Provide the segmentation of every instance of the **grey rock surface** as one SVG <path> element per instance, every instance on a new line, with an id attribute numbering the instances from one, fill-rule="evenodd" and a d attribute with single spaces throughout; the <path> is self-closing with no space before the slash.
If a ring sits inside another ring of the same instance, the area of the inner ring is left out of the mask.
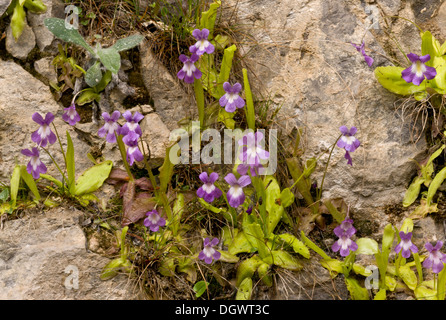
<path id="1" fill-rule="evenodd" d="M 139 294 L 131 280 L 124 274 L 120 274 L 116 277 L 107 281 L 101 281 L 99 277 L 102 269 L 110 260 L 100 255 L 88 252 L 86 248 L 86 238 L 80 226 L 83 212 L 61 208 L 57 208 L 46 212 L 29 213 L 23 218 L 5 222 L 4 227 L 0 232 L 0 300 L 21 300 L 124 300 L 137 299 Z"/>
<path id="2" fill-rule="evenodd" d="M 141 72 L 145 86 L 154 103 L 153 107 L 162 120 L 166 125 L 169 130 L 171 130 L 179 127 L 178 122 L 187 118 L 192 119 L 197 114 L 195 102 L 193 100 L 193 94 L 187 94 L 180 85 L 178 79 L 174 78 L 167 69 L 155 55 L 150 48 L 148 41 L 143 41 L 140 46 L 141 56 L 140 54 Z"/>
<path id="3" fill-rule="evenodd" d="M 304 149 L 304 158 L 319 157 L 318 165 L 313 178 L 320 183 L 331 147 L 340 134 L 339 127 L 343 125 L 358 127 L 357 137 L 361 142 L 361 147 L 352 154 L 353 166 L 348 166 L 344 157 L 344 150 L 336 147 L 331 158 L 324 186 L 323 198 L 343 198 L 358 214 L 367 214 L 368 220 L 383 219 L 381 208 L 390 203 L 401 203 L 405 191 L 416 171 L 416 166 L 411 159 L 421 159 L 425 154 L 426 142 L 422 133 L 422 126 L 402 112 L 406 98 L 390 93 L 377 82 L 373 73 L 375 66 L 389 65 L 387 47 L 383 30 L 366 28 L 372 19 L 371 15 L 379 11 L 379 4 L 367 12 L 363 1 L 334 1 L 312 0 L 299 2 L 288 0 L 279 2 L 242 0 L 226 2 L 227 16 L 235 20 L 227 23 L 246 26 L 240 30 L 240 52 L 250 63 L 252 85 L 258 97 L 270 97 L 272 106 L 282 106 L 275 124 L 286 135 L 298 126 L 304 129 L 303 145 Z M 402 37 L 402 46 L 407 50 L 421 50 L 417 29 L 400 18 L 395 27 L 395 34 Z M 376 60 L 373 67 L 369 68 L 362 57 L 349 42 L 359 43 L 365 34 L 366 52 Z M 408 3 L 402 8 L 393 2 L 385 1 L 388 7 L 399 12 L 406 18 L 415 17 L 411 7 Z M 385 25 L 378 15 L 379 28 Z M 238 13 L 232 14 L 235 7 Z"/>

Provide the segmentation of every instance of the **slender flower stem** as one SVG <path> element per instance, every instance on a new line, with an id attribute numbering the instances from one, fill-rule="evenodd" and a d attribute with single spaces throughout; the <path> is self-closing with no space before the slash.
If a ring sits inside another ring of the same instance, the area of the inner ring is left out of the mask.
<path id="1" fill-rule="evenodd" d="M 52 123 L 53 127 L 55 131 L 56 136 L 60 146 L 62 154 L 64 159 L 65 165 L 66 168 L 67 166 L 67 162 L 66 155 L 63 148 L 57 129 L 53 121 Z"/>
<path id="2" fill-rule="evenodd" d="M 64 180 L 64 181 L 68 182 L 68 180 L 65 175 L 64 173 L 59 166 L 55 160 L 51 155 L 47 149 L 43 147 L 41 147 L 48 155 L 51 159 L 55 165 L 58 170 L 61 174 Z"/>
<path id="3" fill-rule="evenodd" d="M 329 157 L 326 164 L 323 176 L 320 187 L 317 193 L 317 197 L 316 202 L 320 200 L 322 195 L 323 186 L 325 178 L 328 168 L 333 151 L 336 145 L 338 140 L 342 137 L 342 133 L 336 140 L 333 145 L 330 152 Z"/>
<path id="4" fill-rule="evenodd" d="M 124 144 L 122 140 L 122 136 L 118 135 L 115 131 L 115 134 L 118 145 L 125 168 L 130 181 L 134 181 L 134 178 L 132 173 L 131 173 L 129 165 L 126 158 L 126 152 Z"/>

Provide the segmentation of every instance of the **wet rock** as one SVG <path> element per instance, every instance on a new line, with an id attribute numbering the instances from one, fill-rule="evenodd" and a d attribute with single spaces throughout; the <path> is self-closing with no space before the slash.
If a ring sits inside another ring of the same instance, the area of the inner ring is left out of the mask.
<path id="1" fill-rule="evenodd" d="M 44 213 L 28 214 L 22 219 L 7 221 L 0 233 L 0 286 L 0 299 L 21 300 L 123 300 L 136 299 L 139 293 L 126 275 L 122 274 L 108 281 L 101 281 L 99 277 L 103 267 L 111 260 L 97 254 L 86 252 L 86 238 L 79 224 L 84 214 L 79 211 L 57 208 Z"/>

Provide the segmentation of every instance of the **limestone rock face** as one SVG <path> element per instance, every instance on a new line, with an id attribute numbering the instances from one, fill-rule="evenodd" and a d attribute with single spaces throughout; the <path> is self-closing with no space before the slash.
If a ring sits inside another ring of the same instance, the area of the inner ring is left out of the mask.
<path id="1" fill-rule="evenodd" d="M 8 184 L 15 162 L 26 165 L 30 159 L 21 154 L 21 149 L 28 149 L 36 145 L 31 139 L 31 133 L 37 130 L 40 126 L 32 120 L 32 113 L 39 112 L 42 116 L 51 111 L 55 116 L 54 122 L 61 137 L 62 143 L 66 151 L 66 131 L 69 131 L 75 146 L 75 159 L 77 176 L 92 165 L 86 156 L 90 149 L 89 145 L 83 140 L 82 136 L 61 119 L 63 108 L 53 98 L 48 87 L 35 78 L 20 66 L 11 61 L 0 61 L 0 111 L 1 115 L 0 120 L 0 180 Z M 48 156 L 41 150 L 41 157 L 48 169 L 48 174 L 54 175 L 54 177 L 59 178 L 59 173 Z M 60 151 L 58 143 L 49 147 L 49 150 L 58 163 L 63 167 L 63 156 Z"/>
<path id="2" fill-rule="evenodd" d="M 31 27 L 25 24 L 23 31 L 21 35 L 17 40 L 13 37 L 12 30 L 11 26 L 8 26 L 6 34 L 6 50 L 14 57 L 22 60 L 26 59 L 28 55 L 35 46 L 36 42 L 35 35 Z"/>
<path id="3" fill-rule="evenodd" d="M 162 120 L 166 125 L 169 130 L 179 127 L 178 122 L 186 118 L 190 118 L 197 113 L 195 104 L 192 98 L 193 94 L 187 94 L 181 87 L 177 79 L 173 77 L 167 69 L 159 60 L 152 51 L 147 41 L 143 41 L 140 46 L 141 54 L 141 73 L 143 77 L 144 84 L 148 92 L 154 103 L 153 107 Z"/>
<path id="4" fill-rule="evenodd" d="M 340 134 L 339 127 L 343 125 L 358 127 L 357 137 L 362 144 L 353 154 L 353 167 L 349 166 L 344 158 L 344 150 L 336 147 L 331 158 L 324 186 L 323 198 L 343 198 L 355 211 L 369 214 L 369 219 L 382 214 L 378 208 L 391 203 L 401 203 L 405 191 L 416 171 L 416 165 L 411 159 L 421 159 L 425 154 L 426 141 L 422 132 L 422 125 L 402 112 L 406 98 L 390 93 L 379 84 L 373 75 L 374 67 L 390 65 L 389 55 L 397 55 L 396 50 L 388 52 L 389 44 L 382 29 L 384 25 L 380 13 L 399 13 L 404 17 L 416 19 L 419 15 L 410 4 L 401 4 L 397 1 L 375 1 L 373 5 L 358 1 L 289 0 L 279 1 L 227 1 L 225 9 L 230 23 L 241 26 L 238 40 L 245 44 L 238 48 L 250 63 L 252 84 L 251 88 L 257 89 L 257 95 L 271 98 L 272 105 L 282 106 L 275 123 L 287 135 L 295 127 L 304 128 L 304 158 L 320 157 L 313 178 L 320 183 L 331 147 Z M 401 19 L 394 24 L 397 37 L 401 36 L 403 49 L 419 53 L 421 49 L 418 32 L 413 25 Z M 350 43 L 361 43 L 363 36 L 366 43 L 366 52 L 376 60 L 371 68 L 367 65 L 362 56 Z M 365 27 L 376 22 L 367 32 Z M 238 12 L 233 14 L 234 7 Z"/>
<path id="5" fill-rule="evenodd" d="M 103 268 L 110 260 L 102 256 L 86 251 L 86 238 L 79 224 L 83 213 L 79 211 L 58 208 L 47 212 L 34 214 L 28 213 L 24 218 L 5 222 L 4 227 L 0 232 L 0 300 L 67 300 L 123 300 L 136 299 L 138 295 L 127 275 L 122 274 L 108 281 L 101 281 L 99 277 Z"/>

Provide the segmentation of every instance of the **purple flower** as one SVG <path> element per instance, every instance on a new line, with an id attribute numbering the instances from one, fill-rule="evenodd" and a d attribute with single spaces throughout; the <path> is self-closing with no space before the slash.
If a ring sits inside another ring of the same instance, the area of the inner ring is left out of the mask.
<path id="1" fill-rule="evenodd" d="M 353 136 L 357 133 L 357 128 L 353 126 L 350 130 L 345 126 L 342 126 L 338 129 L 340 130 L 342 134 L 341 138 L 337 141 L 337 146 L 344 149 L 349 152 L 354 152 L 360 145 L 360 141 Z"/>
<path id="2" fill-rule="evenodd" d="M 358 245 L 350 238 L 356 233 L 356 229 L 352 226 L 353 220 L 347 218 L 338 226 L 334 230 L 335 235 L 340 238 L 332 245 L 332 250 L 335 252 L 340 251 L 340 255 L 344 257 L 348 256 L 351 251 L 357 251 Z"/>
<path id="3" fill-rule="evenodd" d="M 242 147 L 241 151 L 239 155 L 239 160 L 244 162 L 237 167 L 237 172 L 242 175 L 245 175 L 249 169 L 252 176 L 256 176 L 260 167 L 262 167 L 261 160 L 265 160 L 269 158 L 269 152 L 263 149 L 260 142 L 264 137 L 262 132 L 258 131 L 255 134 L 251 132 L 247 134 L 241 139 L 237 143 Z"/>
<path id="4" fill-rule="evenodd" d="M 190 52 L 195 54 L 200 55 L 204 54 L 205 52 L 209 54 L 213 53 L 215 48 L 214 47 L 211 43 L 207 40 L 209 35 L 209 30 L 205 28 L 201 30 L 197 29 L 196 29 L 192 32 L 192 36 L 193 35 L 197 41 L 197 42 L 189 48 Z"/>
<path id="5" fill-rule="evenodd" d="M 118 125 L 117 121 L 121 115 L 119 111 L 114 111 L 111 116 L 106 112 L 103 113 L 102 116 L 105 121 L 105 122 L 104 126 L 99 129 L 98 134 L 101 138 L 102 137 L 106 136 L 106 141 L 110 143 L 116 143 L 116 139 L 115 132 L 119 132 L 120 128 L 119 123 Z"/>
<path id="6" fill-rule="evenodd" d="M 34 121 L 41 126 L 39 129 L 32 133 L 31 138 L 33 142 L 37 143 L 37 145 L 45 148 L 48 142 L 51 144 L 55 143 L 57 139 L 56 135 L 52 132 L 50 128 L 50 123 L 54 120 L 54 116 L 50 111 L 45 115 L 45 119 L 37 112 L 32 115 L 33 122 Z"/>
<path id="7" fill-rule="evenodd" d="M 213 202 L 216 198 L 218 198 L 222 195 L 222 191 L 214 185 L 218 178 L 219 177 L 217 173 L 213 172 L 208 176 L 207 172 L 202 172 L 199 176 L 200 180 L 204 183 L 202 187 L 200 187 L 197 191 L 197 196 L 204 199 L 205 201 L 209 203 Z"/>
<path id="8" fill-rule="evenodd" d="M 227 198 L 230 206 L 236 208 L 240 205 L 244 203 L 245 199 L 245 195 L 243 191 L 243 187 L 245 187 L 251 183 L 251 178 L 247 175 L 243 175 L 237 180 L 233 173 L 230 173 L 224 177 L 225 181 L 231 186 L 227 194 Z"/>
<path id="9" fill-rule="evenodd" d="M 235 83 L 232 87 L 229 82 L 225 82 L 223 85 L 223 89 L 224 89 L 226 93 L 219 99 L 220 106 L 225 107 L 226 112 L 233 112 L 238 108 L 243 108 L 245 104 L 245 101 L 239 96 L 239 92 L 240 92 L 242 88 L 241 84 L 237 83 Z"/>
<path id="10" fill-rule="evenodd" d="M 438 241 L 434 247 L 431 243 L 427 243 L 425 244 L 425 248 L 429 251 L 429 255 L 427 259 L 423 261 L 423 267 L 428 269 L 431 268 L 433 272 L 438 274 L 438 273 L 442 271 L 444 264 L 442 263 L 446 263 L 446 254 L 444 254 L 439 251 L 442 247 L 443 246 L 443 242 L 442 241 Z"/>
<path id="11" fill-rule="evenodd" d="M 411 254 L 411 250 L 413 254 L 418 252 L 418 248 L 411 242 L 412 232 L 404 233 L 402 230 L 399 234 L 401 239 L 400 243 L 394 249 L 396 253 L 402 252 L 402 257 L 405 258 L 409 258 Z"/>
<path id="12" fill-rule="evenodd" d="M 21 153 L 26 156 L 31 157 L 31 158 L 27 166 L 27 172 L 32 175 L 34 179 L 39 179 L 41 173 L 45 173 L 47 172 L 47 168 L 43 162 L 42 163 L 39 157 L 40 157 L 40 153 L 38 149 L 39 148 L 33 147 L 31 150 L 25 149 L 22 150 Z"/>
<path id="13" fill-rule="evenodd" d="M 142 132 L 139 123 L 144 117 L 143 115 L 138 112 L 135 112 L 133 116 L 130 111 L 127 110 L 127 111 L 123 113 L 123 116 L 127 122 L 123 125 L 120 131 L 120 134 L 125 135 L 129 132 L 131 131 L 135 132 L 138 136 L 138 137 L 142 135 Z"/>
<path id="14" fill-rule="evenodd" d="M 410 67 L 402 71 L 402 78 L 408 83 L 412 82 L 413 84 L 418 86 L 422 83 L 425 78 L 429 80 L 434 79 L 437 73 L 434 67 L 429 67 L 424 64 L 430 60 L 430 55 L 428 54 L 423 56 L 419 56 L 413 53 L 409 53 L 407 56 L 412 63 Z"/>
<path id="15" fill-rule="evenodd" d="M 345 126 L 342 126 L 338 129 L 341 131 L 342 135 L 338 141 L 337 146 L 341 148 L 344 148 L 346 152 L 344 158 L 347 159 L 347 164 L 352 165 L 352 159 L 350 153 L 350 152 L 354 152 L 360 145 L 360 141 L 355 137 L 353 136 L 357 133 L 357 128 L 353 126 L 350 130 Z"/>
<path id="16" fill-rule="evenodd" d="M 362 54 L 365 60 L 369 67 L 371 67 L 374 61 L 374 59 L 368 56 L 365 52 L 365 42 L 363 41 L 361 45 L 356 44 L 352 43 L 351 43 L 356 49 L 356 50 Z"/>
<path id="17" fill-rule="evenodd" d="M 131 167 L 136 159 L 136 161 L 143 161 L 144 157 L 141 151 L 139 150 L 138 145 L 138 137 L 139 137 L 135 132 L 131 131 L 123 138 L 123 142 L 127 145 L 127 155 L 126 157 L 128 162 Z"/>
<path id="18" fill-rule="evenodd" d="M 182 53 L 179 57 L 180 61 L 184 63 L 184 65 L 182 69 L 177 73 L 177 77 L 182 80 L 184 79 L 185 82 L 191 84 L 194 82 L 194 78 L 196 79 L 200 79 L 202 75 L 202 73 L 194 64 L 199 58 L 199 57 L 196 53 L 192 54 L 190 58 L 183 54 Z"/>
<path id="19" fill-rule="evenodd" d="M 64 109 L 65 113 L 62 115 L 62 119 L 66 122 L 67 122 L 72 126 L 77 125 L 75 124 L 81 120 L 81 119 L 79 115 L 76 110 L 76 107 L 74 102 L 74 100 L 70 106 L 70 107 Z"/>
<path id="20" fill-rule="evenodd" d="M 220 259 L 221 255 L 221 253 L 213 248 L 213 246 L 216 246 L 219 242 L 218 238 L 214 238 L 211 242 L 209 238 L 205 238 L 204 241 L 204 246 L 203 250 L 199 253 L 198 258 L 208 264 L 211 264 L 213 259 L 216 261 L 216 260 Z"/>
<path id="21" fill-rule="evenodd" d="M 166 223 L 166 220 L 160 216 L 157 210 L 153 210 L 146 213 L 147 218 L 145 218 L 144 222 L 143 222 L 145 226 L 151 230 L 153 232 L 157 232 L 159 229 L 159 227 L 164 227 Z"/>

